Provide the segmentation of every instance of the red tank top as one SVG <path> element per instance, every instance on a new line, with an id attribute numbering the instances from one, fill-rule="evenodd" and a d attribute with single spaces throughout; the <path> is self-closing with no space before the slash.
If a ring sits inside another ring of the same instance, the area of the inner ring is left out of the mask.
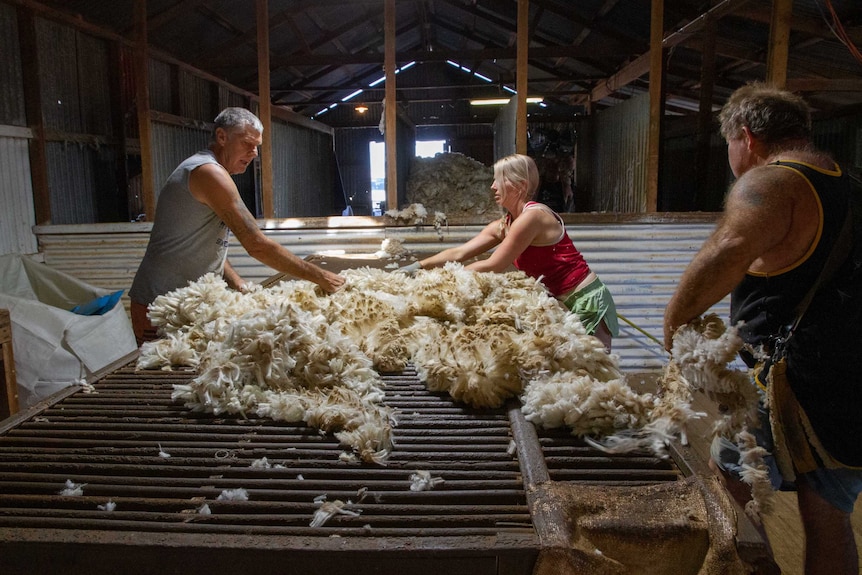
<path id="1" fill-rule="evenodd" d="M 541 282 L 552 295 L 559 296 L 572 290 L 580 284 L 590 273 L 590 268 L 567 234 L 561 217 L 555 212 L 546 206 L 537 202 L 528 202 L 523 209 L 544 209 L 552 213 L 561 226 L 560 239 L 554 244 L 541 246 L 529 245 L 514 262 L 515 267 L 533 278 L 541 278 Z M 507 216 L 507 223 L 511 223 L 511 216 Z"/>

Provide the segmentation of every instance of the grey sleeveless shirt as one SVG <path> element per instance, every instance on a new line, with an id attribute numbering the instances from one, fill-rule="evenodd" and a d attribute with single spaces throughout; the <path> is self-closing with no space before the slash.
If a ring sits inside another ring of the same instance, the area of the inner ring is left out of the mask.
<path id="1" fill-rule="evenodd" d="M 129 295 L 131 300 L 148 306 L 157 296 L 184 286 L 210 272 L 222 275 L 227 254 L 228 241 L 230 231 L 210 207 L 196 200 L 189 190 L 189 176 L 193 170 L 205 164 L 219 164 L 210 150 L 203 150 L 183 161 L 168 178 L 157 199 L 156 215 L 146 252 L 134 279 Z"/>

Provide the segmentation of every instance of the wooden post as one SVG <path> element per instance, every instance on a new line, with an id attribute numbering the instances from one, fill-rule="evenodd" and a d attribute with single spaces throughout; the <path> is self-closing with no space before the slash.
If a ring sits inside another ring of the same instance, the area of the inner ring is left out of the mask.
<path id="1" fill-rule="evenodd" d="M 396 61 L 396 46 L 395 42 L 396 26 L 395 0 L 385 0 L 384 21 L 385 45 L 384 65 L 385 73 L 385 103 L 384 110 L 385 132 L 384 137 L 386 157 L 386 174 L 385 181 L 387 209 L 398 209 L 398 188 L 396 136 L 397 132 L 397 111 L 395 65 Z"/>
<path id="2" fill-rule="evenodd" d="M 29 157 L 36 225 L 51 224 L 51 206 L 48 179 L 44 117 L 41 104 L 41 85 L 35 17 L 32 11 L 23 7 L 18 8 L 18 20 L 20 53 L 28 58 L 27 64 L 22 67 L 25 112 L 32 137 L 29 142 Z"/>
<path id="3" fill-rule="evenodd" d="M 148 83 L 148 59 L 147 14 L 146 0 L 135 0 L 135 62 L 134 69 L 137 118 L 138 122 L 142 173 L 141 189 L 144 211 L 147 221 L 153 221 L 155 217 L 155 206 L 156 202 L 151 144 L 152 139 L 151 132 Z"/>
<path id="4" fill-rule="evenodd" d="M 0 385 L 0 421 L 19 412 L 18 391 L 12 343 L 11 320 L 9 311 L 5 309 L 0 309 L 0 350 L 3 369 L 0 373 L 1 380 Z"/>
<path id="5" fill-rule="evenodd" d="M 710 210 L 711 206 L 699 205 L 703 199 L 710 196 L 708 188 L 711 184 L 709 178 L 712 126 L 713 119 L 712 104 L 715 79 L 715 62 L 716 24 L 714 20 L 709 20 L 704 29 L 701 54 L 700 97 L 697 130 L 697 144 L 695 156 L 695 188 L 691 198 L 691 204 L 687 207 L 691 211 L 697 211 Z"/>
<path id="6" fill-rule="evenodd" d="M 115 161 L 117 193 L 115 200 L 114 212 L 117 217 L 125 221 L 135 218 L 138 214 L 133 214 L 130 209 L 128 164 L 127 159 L 128 152 L 125 114 L 128 104 L 127 94 L 124 93 L 122 76 L 123 64 L 123 48 L 121 43 L 114 41 L 109 43 L 109 60 L 111 64 L 109 71 L 109 81 L 112 134 L 117 144 L 117 156 Z"/>
<path id="7" fill-rule="evenodd" d="M 261 191 L 264 218 L 272 218 L 276 217 L 274 205 L 272 147 L 271 101 L 270 94 L 270 64 L 268 0 L 257 0 L 257 37 L 259 92 L 259 117 L 264 127 L 260 152 L 261 172 Z"/>
<path id="8" fill-rule="evenodd" d="M 516 136 L 515 149 L 518 154 L 527 154 L 527 114 L 528 70 L 529 35 L 529 0 L 518 0 L 517 41 L 516 66 Z"/>
<path id="9" fill-rule="evenodd" d="M 664 111 L 664 51 L 662 43 L 663 39 L 663 0 L 652 0 L 651 19 L 649 92 L 650 96 L 649 111 L 648 159 L 647 172 L 646 212 L 656 212 L 658 195 L 659 181 L 662 118 Z"/>
<path id="10" fill-rule="evenodd" d="M 787 79 L 787 66 L 789 50 L 789 40 L 792 14 L 793 0 L 773 0 L 772 8 L 767 68 L 767 82 L 778 88 L 785 88 Z"/>

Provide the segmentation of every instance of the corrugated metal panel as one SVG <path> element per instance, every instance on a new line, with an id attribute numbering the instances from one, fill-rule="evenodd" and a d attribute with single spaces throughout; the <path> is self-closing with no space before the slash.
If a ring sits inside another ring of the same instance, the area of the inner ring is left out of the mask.
<path id="1" fill-rule="evenodd" d="M 37 248 L 36 238 L 31 231 L 35 221 L 29 159 L 28 140 L 22 138 L 0 137 L 0 207 L 0 254 L 20 253 L 25 254 L 35 253 Z"/>
<path id="2" fill-rule="evenodd" d="M 210 82 L 192 74 L 185 70 L 179 70 L 179 90 L 180 106 L 179 115 L 188 118 L 205 121 L 211 121 L 216 117 L 212 110 L 212 96 L 210 92 L 211 83 Z"/>
<path id="3" fill-rule="evenodd" d="M 614 353 L 618 354 L 623 368 L 633 371 L 657 369 L 666 363 L 667 357 L 662 347 L 639 330 L 661 340 L 663 312 L 684 269 L 714 227 L 709 223 L 600 224 L 568 225 L 569 234 L 613 294 L 620 314 L 632 322 L 636 328 L 621 320 L 621 335 L 614 340 Z M 37 228 L 46 263 L 95 285 L 111 289 L 128 289 L 146 245 L 149 224 L 116 224 L 102 226 Z M 304 228 L 302 220 L 275 220 L 267 222 L 267 234 L 300 257 L 328 251 L 370 254 L 377 250 L 385 237 L 396 238 L 416 253 L 433 253 L 464 242 L 482 230 L 482 225 L 451 226 L 440 238 L 431 227 L 334 227 L 339 224 L 350 225 L 347 219 L 332 218 L 330 228 Z M 232 264 L 245 278 L 259 282 L 274 274 L 273 270 L 251 258 L 235 241 L 229 251 Z M 727 299 L 712 310 L 725 319 L 728 315 L 728 303 Z"/>
<path id="4" fill-rule="evenodd" d="M 0 55 L 0 78 L 4 78 L 0 85 L 0 124 L 26 126 L 23 91 L 23 77 L 20 54 L 17 21 L 17 13 L 15 8 L 4 3 L 0 7 Z"/>
<path id="5" fill-rule="evenodd" d="M 646 211 L 646 189 L 647 143 L 649 127 L 649 101 L 647 93 L 596 114 L 590 144 L 593 150 L 592 210 L 601 212 L 642 213 Z"/>
<path id="6" fill-rule="evenodd" d="M 161 61 L 149 58 L 148 65 L 148 76 L 149 106 L 153 110 L 169 113 L 173 113 L 171 97 L 172 97 L 172 78 L 170 65 Z"/>
<path id="7" fill-rule="evenodd" d="M 48 170 L 48 182 L 50 198 L 52 222 L 56 224 L 81 224 L 98 222 L 98 215 L 95 194 L 96 189 L 94 167 L 94 149 L 76 143 L 56 142 L 49 142 L 45 144 Z"/>
<path id="8" fill-rule="evenodd" d="M 46 129 L 63 132 L 78 133 L 82 131 L 80 111 L 79 85 L 76 40 L 76 31 L 72 28 L 50 21 L 39 18 L 37 24 L 38 57 L 40 72 L 42 109 Z"/>
<path id="9" fill-rule="evenodd" d="M 155 190 L 157 201 L 159 191 L 168 177 L 178 165 L 185 159 L 198 151 L 206 148 L 209 141 L 209 131 L 204 129 L 153 122 L 151 127 L 153 172 Z"/>
<path id="10" fill-rule="evenodd" d="M 862 114 L 853 115 L 827 119 L 813 122 L 812 129 L 814 142 L 817 146 L 831 153 L 838 163 L 845 169 L 851 166 L 862 168 L 862 147 L 858 135 L 862 130 Z"/>
<path id="11" fill-rule="evenodd" d="M 81 131 L 88 134 L 108 135 L 112 134 L 111 115 L 110 85 L 108 71 L 110 63 L 106 41 L 79 33 L 77 37 L 78 66 L 80 98 Z"/>
<path id="12" fill-rule="evenodd" d="M 710 140 L 708 175 L 704 180 L 706 184 L 702 186 L 697 185 L 697 164 L 698 144 L 697 135 L 688 131 L 677 137 L 669 137 L 664 140 L 661 158 L 661 183 L 658 201 L 658 211 L 684 212 L 689 211 L 722 211 L 727 188 L 734 178 L 728 163 L 726 143 L 716 132 L 712 134 Z"/>
<path id="13" fill-rule="evenodd" d="M 227 107 L 249 107 L 247 98 L 246 97 L 231 90 L 219 83 L 217 86 L 218 93 L 219 109 L 223 109 Z"/>
<path id="14" fill-rule="evenodd" d="M 494 161 L 500 159 L 516 152 L 516 129 L 517 107 L 516 100 L 512 98 L 509 103 L 502 107 L 497 117 L 494 122 L 493 133 L 494 131 Z"/>
<path id="15" fill-rule="evenodd" d="M 351 200 L 355 215 L 372 215 L 371 184 L 369 141 L 382 141 L 382 136 L 376 126 L 372 128 L 350 129 L 335 129 L 335 148 L 339 170 L 346 194 Z"/>
<path id="16" fill-rule="evenodd" d="M 310 217 L 340 214 L 340 210 L 336 209 L 337 176 L 334 154 L 333 137 L 329 134 L 295 125 L 273 121 L 272 125 L 274 209 L 276 217 Z"/>

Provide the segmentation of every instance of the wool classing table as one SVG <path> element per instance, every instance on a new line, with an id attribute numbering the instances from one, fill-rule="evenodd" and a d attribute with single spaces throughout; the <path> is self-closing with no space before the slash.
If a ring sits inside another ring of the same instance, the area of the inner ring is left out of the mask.
<path id="1" fill-rule="evenodd" d="M 428 391 L 411 367 L 400 373 L 384 373 L 385 403 L 399 411 L 393 451 L 386 466 L 345 461 L 337 440 L 302 424 L 194 412 L 170 399 L 174 384 L 190 381 L 194 371 L 137 371 L 132 363 L 102 377 L 89 389 L 70 387 L 29 410 L 0 422 L 0 570 L 3 574 L 228 573 L 308 573 L 519 574 L 561 572 L 599 572 L 588 561 L 610 562 L 619 538 L 628 548 L 612 561 L 625 562 L 670 541 L 683 544 L 697 563 L 708 553 L 696 545 L 715 547 L 713 526 L 690 520 L 693 510 L 660 522 L 648 508 L 619 509 L 620 500 L 667 510 L 663 496 L 678 502 L 703 490 L 699 464 L 674 445 L 671 458 L 661 459 L 646 454 L 610 455 L 597 451 L 563 430 L 538 432 L 522 415 L 517 400 L 498 410 L 475 410 L 453 401 L 448 395 Z M 732 529 L 730 546 L 751 565 L 770 563 L 761 540 L 750 531 Z M 335 515 L 318 528 L 309 525 L 323 498 L 348 502 L 351 513 Z M 431 490 L 411 491 L 411 474 L 423 470 L 444 481 Z M 223 491 L 243 488 L 248 492 L 248 501 L 218 500 Z M 60 495 L 67 481 L 83 486 L 81 495 Z M 109 500 L 117 506 L 112 512 L 104 508 Z M 198 512 L 206 503 L 211 513 Z"/>

